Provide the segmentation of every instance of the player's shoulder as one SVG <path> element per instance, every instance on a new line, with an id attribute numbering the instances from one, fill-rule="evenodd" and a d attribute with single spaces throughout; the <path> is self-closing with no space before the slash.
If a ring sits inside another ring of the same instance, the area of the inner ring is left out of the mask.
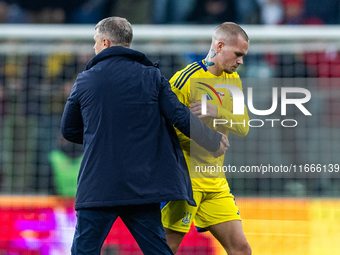
<path id="1" fill-rule="evenodd" d="M 189 80 L 191 78 L 195 78 L 199 77 L 200 72 L 203 71 L 205 67 L 201 60 L 197 62 L 195 62 L 188 65 L 183 69 L 177 72 L 176 73 L 171 79 L 170 82 L 172 86 L 180 90 L 182 89 Z"/>

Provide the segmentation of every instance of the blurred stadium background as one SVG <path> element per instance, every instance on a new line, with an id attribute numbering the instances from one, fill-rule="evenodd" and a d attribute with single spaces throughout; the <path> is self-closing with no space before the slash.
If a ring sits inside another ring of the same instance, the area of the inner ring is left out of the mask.
<path id="1" fill-rule="evenodd" d="M 75 223 L 74 200 L 77 173 L 82 154 L 82 148 L 67 142 L 60 135 L 59 126 L 64 104 L 78 73 L 83 70 L 88 60 L 94 56 L 93 45 L 94 24 L 106 15 L 117 15 L 127 17 L 134 26 L 134 39 L 132 48 L 144 52 L 152 61 L 159 61 L 161 70 L 168 79 L 178 70 L 194 61 L 203 59 L 209 49 L 212 32 L 218 23 L 228 20 L 240 23 L 250 37 L 249 53 L 244 59 L 244 64 L 238 71 L 243 81 L 244 90 L 250 85 L 254 91 L 254 105 L 256 109 L 268 109 L 271 104 L 271 88 L 276 86 L 277 79 L 311 90 L 312 98 L 306 107 L 314 116 L 304 117 L 299 110 L 288 111 L 287 118 L 299 120 L 298 127 L 286 129 L 278 125 L 272 127 L 268 124 L 260 128 L 251 128 L 247 138 L 230 136 L 231 146 L 227 153 L 225 163 L 235 166 L 269 164 L 275 165 L 340 164 L 340 25 L 340 5 L 338 1 L 328 0 L 321 3 L 310 0 L 245 0 L 241 1 L 195 0 L 182 1 L 182 8 L 175 6 L 179 1 L 156 0 L 152 1 L 108 1 L 102 0 L 74 1 L 74 7 L 68 9 L 63 6 L 44 6 L 42 1 L 24 2 L 26 1 L 0 1 L 0 22 L 8 23 L 0 25 L 0 254 L 69 254 Z M 273 176 L 269 178 L 232 178 L 228 180 L 241 212 L 245 232 L 255 254 L 340 254 L 340 198 L 340 173 L 325 174 L 319 178 L 308 178 L 314 175 L 294 176 Z M 136 244 L 122 223 L 118 221 L 105 242 L 103 254 L 141 254 Z M 185 238 L 178 254 L 226 254 L 209 234 L 199 234 L 193 229 Z M 250 114 L 251 119 L 265 119 L 254 115 Z M 271 118 L 283 118 L 276 113 Z"/>

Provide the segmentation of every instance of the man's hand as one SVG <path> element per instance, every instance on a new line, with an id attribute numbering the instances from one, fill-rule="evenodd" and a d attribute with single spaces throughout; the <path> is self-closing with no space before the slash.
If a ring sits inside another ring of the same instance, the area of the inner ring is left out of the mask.
<path id="1" fill-rule="evenodd" d="M 229 142 L 229 141 L 226 135 L 224 134 L 222 134 L 222 138 L 220 142 L 220 146 L 218 150 L 214 152 L 209 152 L 213 157 L 217 158 L 225 154 L 225 153 L 228 149 L 230 145 Z"/>
<path id="2" fill-rule="evenodd" d="M 192 104 L 191 103 L 190 108 L 191 112 L 197 115 L 198 115 L 199 118 L 210 117 L 217 117 L 217 107 L 215 105 L 208 103 L 207 104 L 207 114 L 205 115 L 200 114 L 202 113 L 201 107 L 202 109 L 202 103 L 200 102 L 196 102 Z"/>

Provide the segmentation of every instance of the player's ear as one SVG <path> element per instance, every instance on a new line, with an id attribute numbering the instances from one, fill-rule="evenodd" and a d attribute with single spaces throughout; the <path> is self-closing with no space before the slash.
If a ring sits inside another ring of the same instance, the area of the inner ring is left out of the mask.
<path id="1" fill-rule="evenodd" d="M 223 48 L 225 45 L 226 44 L 222 41 L 219 41 L 217 44 L 217 52 L 221 52 Z"/>

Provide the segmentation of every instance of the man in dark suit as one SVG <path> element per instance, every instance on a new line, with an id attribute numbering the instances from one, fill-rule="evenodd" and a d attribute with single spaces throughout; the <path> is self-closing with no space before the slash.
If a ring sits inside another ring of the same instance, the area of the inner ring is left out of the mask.
<path id="1" fill-rule="evenodd" d="M 132 39 L 132 26 L 125 18 L 111 17 L 101 21 L 96 25 L 94 38 L 95 42 L 94 48 L 96 55 L 87 65 L 85 71 L 78 76 L 66 104 L 62 119 L 62 134 L 68 141 L 84 144 L 84 154 L 79 173 L 75 208 L 77 212 L 77 224 L 72 247 L 72 254 L 100 254 L 101 247 L 115 220 L 120 217 L 136 240 L 144 254 L 173 254 L 167 244 L 161 221 L 160 201 L 185 200 L 191 205 L 195 205 L 192 195 L 191 183 L 186 165 L 173 125 L 209 151 L 214 151 L 217 156 L 224 153 L 229 145 L 226 137 L 209 129 L 177 99 L 168 82 L 161 74 L 157 67 L 142 53 L 129 49 Z"/>

